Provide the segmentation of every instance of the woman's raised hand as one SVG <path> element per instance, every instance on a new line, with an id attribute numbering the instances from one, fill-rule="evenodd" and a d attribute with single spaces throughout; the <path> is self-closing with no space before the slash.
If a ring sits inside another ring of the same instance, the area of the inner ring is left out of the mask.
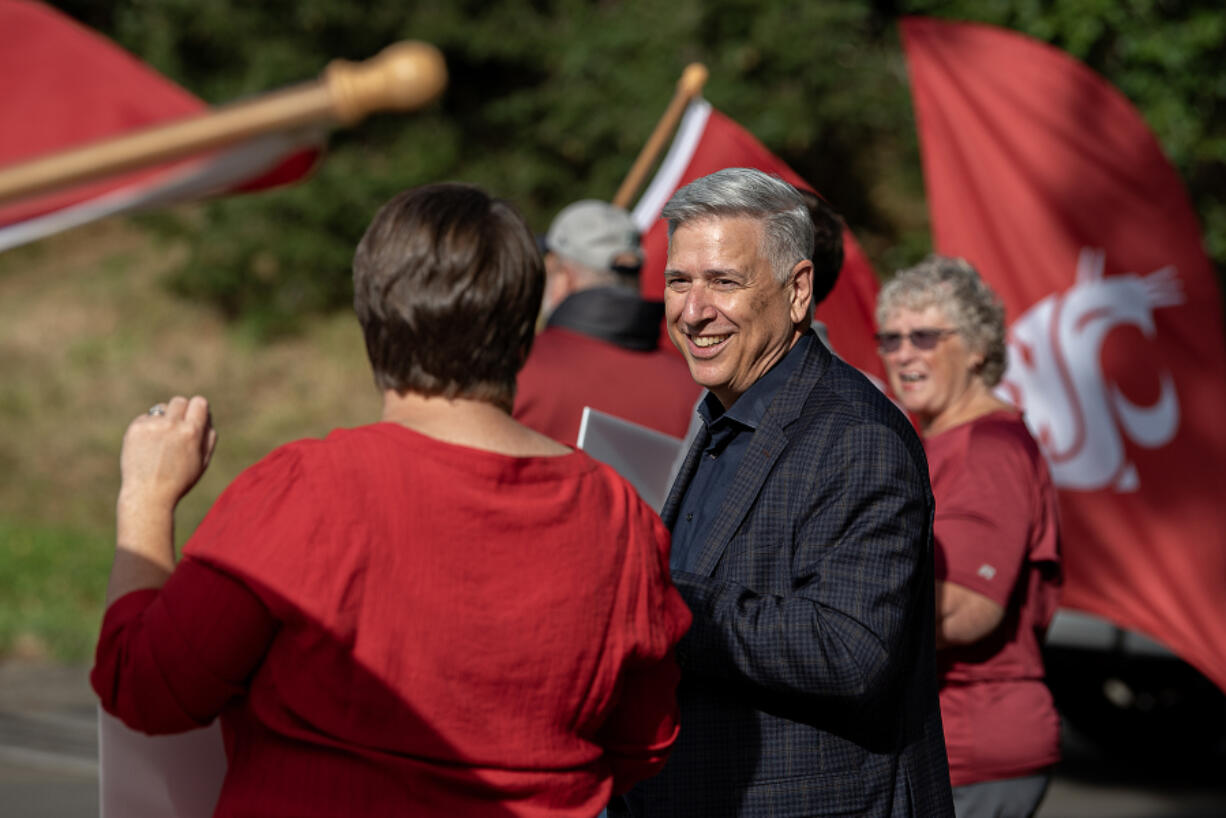
<path id="1" fill-rule="evenodd" d="M 207 467 L 216 444 L 217 433 L 212 424 L 207 400 L 203 396 L 186 397 L 176 396 L 165 403 L 156 405 L 130 423 L 124 436 L 121 454 L 121 498 L 130 502 L 163 504 L 172 508 L 196 483 Z"/>

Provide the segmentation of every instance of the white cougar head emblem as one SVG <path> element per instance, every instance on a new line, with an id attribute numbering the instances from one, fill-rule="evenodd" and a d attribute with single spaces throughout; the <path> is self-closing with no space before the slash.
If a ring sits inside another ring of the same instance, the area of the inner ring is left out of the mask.
<path id="1" fill-rule="evenodd" d="M 1174 382 L 1168 371 L 1157 372 L 1161 393 L 1154 404 L 1142 407 L 1128 400 L 1114 383 L 1107 382 L 1100 363 L 1102 343 L 1111 329 L 1126 325 L 1136 326 L 1148 339 L 1155 337 L 1154 310 L 1184 303 L 1175 267 L 1169 265 L 1143 276 L 1133 273 L 1103 278 L 1104 252 L 1085 248 L 1078 259 L 1077 284 L 1062 294 L 1052 294 L 1035 305 L 1011 325 L 1008 342 L 1009 366 L 998 392 L 1025 410 L 1027 422 L 1047 457 L 1055 484 L 1065 489 L 1094 490 L 1109 487 L 1121 492 L 1136 491 L 1140 483 L 1136 467 L 1127 459 L 1122 436 L 1143 447 L 1158 448 L 1171 441 L 1178 429 L 1180 410 Z"/>

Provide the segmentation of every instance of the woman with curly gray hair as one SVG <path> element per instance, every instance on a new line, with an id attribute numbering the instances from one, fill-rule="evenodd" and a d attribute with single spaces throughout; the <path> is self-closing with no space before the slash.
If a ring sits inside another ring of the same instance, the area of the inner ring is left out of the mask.
<path id="1" fill-rule="evenodd" d="M 878 347 L 892 392 L 922 430 L 935 500 L 937 643 L 942 715 L 957 818 L 1032 816 L 1038 808 L 1059 755 L 1059 718 L 1044 680 L 1041 644 L 1057 602 L 1060 583 L 1059 524 L 1055 491 L 1046 465 L 1018 410 L 992 393 L 1006 369 L 1004 311 L 996 296 L 967 261 L 935 255 L 899 273 L 880 291 L 877 305 Z"/>

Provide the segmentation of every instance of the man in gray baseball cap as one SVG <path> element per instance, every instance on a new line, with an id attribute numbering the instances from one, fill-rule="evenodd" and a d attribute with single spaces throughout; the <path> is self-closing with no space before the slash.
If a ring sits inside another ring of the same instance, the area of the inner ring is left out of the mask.
<path id="1" fill-rule="evenodd" d="M 514 416 L 523 423 L 567 445 L 575 444 L 584 405 L 681 438 L 688 426 L 698 391 L 679 356 L 660 348 L 663 303 L 640 298 L 638 273 L 643 263 L 639 232 L 626 210 L 601 200 L 587 199 L 569 205 L 557 215 L 545 236 L 546 287 L 541 311 L 546 325 L 535 341 L 530 356 L 519 377 Z"/>
<path id="2" fill-rule="evenodd" d="M 547 283 L 543 307 L 546 316 L 571 295 L 580 291 L 603 286 L 615 286 L 637 292 L 639 271 L 643 261 L 639 233 L 625 209 L 598 200 L 588 199 L 571 204 L 561 211 L 553 221 L 545 237 Z"/>

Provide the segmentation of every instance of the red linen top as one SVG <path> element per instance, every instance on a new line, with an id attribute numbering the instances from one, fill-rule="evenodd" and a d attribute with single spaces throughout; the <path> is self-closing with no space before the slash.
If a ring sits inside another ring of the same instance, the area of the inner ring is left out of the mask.
<path id="1" fill-rule="evenodd" d="M 587 406 L 678 438 L 683 438 L 694 415 L 694 405 L 703 388 L 694 383 L 684 359 L 662 348 L 649 351 L 634 350 L 559 327 L 548 327 L 537 336 L 525 365 L 518 375 L 514 417 L 524 424 L 570 447 L 576 444 L 583 407 Z"/>
<path id="2" fill-rule="evenodd" d="M 690 615 L 668 577 L 668 532 L 625 481 L 581 452 L 558 457 L 517 458 L 445 443 L 389 422 L 285 445 L 245 472 L 223 494 L 185 547 L 183 558 L 163 589 L 130 592 L 107 608 L 91 680 L 106 710 L 146 733 L 174 732 L 205 724 L 220 713 L 229 765 L 216 816 L 426 815 L 503 816 L 595 815 L 611 794 L 659 770 L 677 733 L 675 644 L 689 624 Z"/>
<path id="3" fill-rule="evenodd" d="M 985 595 L 1006 609 L 1005 619 L 997 630 L 976 644 L 944 649 L 938 653 L 941 709 L 953 786 L 1033 774 L 1059 760 L 1059 720 L 1044 679 L 1041 640 L 1057 605 L 1060 583 L 1059 525 L 1056 492 L 1040 451 L 1018 414 L 1008 410 L 991 413 L 924 440 L 935 500 L 936 577 Z"/>

